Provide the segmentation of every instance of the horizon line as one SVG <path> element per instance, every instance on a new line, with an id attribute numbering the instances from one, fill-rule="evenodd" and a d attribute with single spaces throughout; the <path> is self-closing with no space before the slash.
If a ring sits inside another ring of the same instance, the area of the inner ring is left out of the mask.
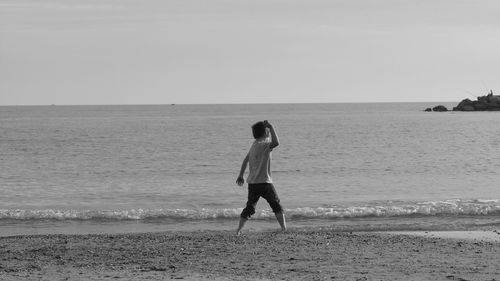
<path id="1" fill-rule="evenodd" d="M 373 101 L 371 102 L 275 102 L 261 103 L 257 102 L 243 103 L 156 103 L 158 104 L 150 103 L 125 103 L 121 104 L 117 103 L 116 104 L 112 103 L 106 104 L 108 103 L 98 104 L 100 103 L 90 104 L 10 104 L 0 105 L 0 107 L 5 107 L 42 106 L 165 106 L 188 105 L 274 105 L 301 104 L 388 104 L 421 103 L 458 103 L 455 101 Z"/>

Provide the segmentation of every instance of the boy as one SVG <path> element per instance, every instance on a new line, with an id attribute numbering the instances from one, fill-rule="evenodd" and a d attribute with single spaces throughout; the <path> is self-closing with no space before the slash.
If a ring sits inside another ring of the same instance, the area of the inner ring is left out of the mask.
<path id="1" fill-rule="evenodd" d="M 274 128 L 267 120 L 255 123 L 252 127 L 252 130 L 255 140 L 243 161 L 239 175 L 236 182 L 241 187 L 244 183 L 243 177 L 248 163 L 249 165 L 249 174 L 247 178 L 248 186 L 248 200 L 246 206 L 240 216 L 240 221 L 237 231 L 237 235 L 241 234 L 241 231 L 247 221 L 255 212 L 256 205 L 260 197 L 265 198 L 271 207 L 283 231 L 286 231 L 286 222 L 282 207 L 278 196 L 272 183 L 270 166 L 271 162 L 271 153 L 273 149 L 279 145 L 279 140 Z"/>

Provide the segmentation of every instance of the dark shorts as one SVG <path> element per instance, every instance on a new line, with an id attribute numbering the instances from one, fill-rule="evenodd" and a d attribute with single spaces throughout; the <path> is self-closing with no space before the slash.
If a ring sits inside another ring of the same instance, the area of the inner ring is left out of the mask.
<path id="1" fill-rule="evenodd" d="M 267 200 L 274 213 L 279 213 L 283 211 L 282 207 L 280 204 L 280 200 L 272 183 L 262 183 L 260 184 L 248 184 L 248 200 L 246 206 L 242 212 L 240 216 L 246 219 L 250 218 L 255 212 L 255 208 L 260 197 L 262 197 Z"/>

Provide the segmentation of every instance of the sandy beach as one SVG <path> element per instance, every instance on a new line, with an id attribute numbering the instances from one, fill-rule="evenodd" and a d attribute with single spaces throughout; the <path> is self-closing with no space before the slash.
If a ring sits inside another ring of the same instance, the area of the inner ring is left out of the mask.
<path id="1" fill-rule="evenodd" d="M 426 232 L 417 233 L 359 232 L 333 232 L 328 229 L 293 229 L 287 232 L 246 232 L 241 237 L 225 231 L 176 232 L 108 235 L 56 235 L 0 237 L 0 280 L 219 280 L 489 280 L 500 280 L 500 244 L 498 232 L 456 232 L 450 237 L 445 234 Z"/>

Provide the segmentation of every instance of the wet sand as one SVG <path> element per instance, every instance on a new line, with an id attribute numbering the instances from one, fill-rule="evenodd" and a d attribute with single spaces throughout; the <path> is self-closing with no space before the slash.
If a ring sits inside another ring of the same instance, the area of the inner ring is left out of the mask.
<path id="1" fill-rule="evenodd" d="M 334 232 L 328 229 L 297 229 L 286 232 L 248 232 L 239 237 L 228 231 L 180 232 L 104 235 L 53 235 L 0 237 L 0 280 L 208 280 L 445 280 L 500 280 L 500 241 L 495 239 L 499 232 L 492 232 L 485 236 L 494 238 L 475 239 L 455 233 L 454 238 L 423 233 L 427 235 L 411 235 L 407 233 L 371 232 Z"/>

